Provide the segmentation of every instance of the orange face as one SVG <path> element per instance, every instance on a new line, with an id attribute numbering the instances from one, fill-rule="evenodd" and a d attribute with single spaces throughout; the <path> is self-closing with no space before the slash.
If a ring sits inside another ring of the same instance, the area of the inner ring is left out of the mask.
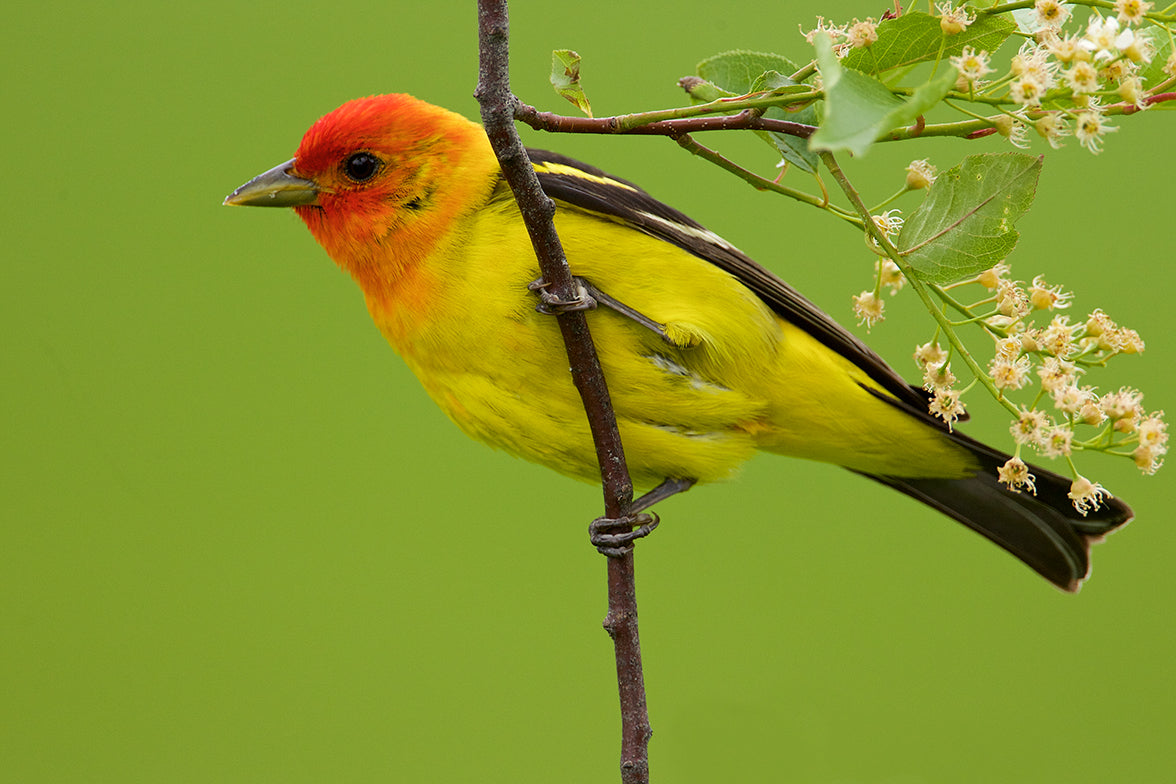
<path id="1" fill-rule="evenodd" d="M 459 116 L 406 95 L 395 94 L 352 100 L 318 120 L 305 135 L 290 168 L 290 174 L 313 183 L 317 194 L 313 202 L 294 207 L 329 256 L 354 276 L 367 293 L 386 288 L 404 269 L 426 257 L 463 203 L 468 205 L 474 188 L 486 188 L 486 179 L 466 177 L 471 162 L 493 157 L 480 127 Z"/>

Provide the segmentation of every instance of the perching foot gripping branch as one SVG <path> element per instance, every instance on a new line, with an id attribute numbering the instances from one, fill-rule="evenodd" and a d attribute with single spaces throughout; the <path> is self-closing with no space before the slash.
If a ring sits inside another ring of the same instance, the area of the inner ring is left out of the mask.
<path id="1" fill-rule="evenodd" d="M 548 315 L 555 315 L 563 312 L 592 310 L 602 306 L 614 311 L 654 332 L 671 345 L 676 345 L 668 335 L 663 324 L 659 323 L 610 296 L 580 277 L 572 277 L 577 289 L 576 298 L 571 300 L 559 300 L 547 290 L 550 284 L 540 278 L 528 284 L 528 289 L 537 292 L 541 303 L 535 307 L 538 312 Z"/>
<path id="2" fill-rule="evenodd" d="M 603 554 L 609 557 L 622 557 L 632 550 L 634 541 L 649 535 L 659 524 L 658 515 L 644 511 L 655 504 L 674 495 L 689 490 L 697 480 L 670 478 L 637 499 L 632 503 L 626 516 L 619 518 L 598 518 L 589 525 L 590 542 Z"/>

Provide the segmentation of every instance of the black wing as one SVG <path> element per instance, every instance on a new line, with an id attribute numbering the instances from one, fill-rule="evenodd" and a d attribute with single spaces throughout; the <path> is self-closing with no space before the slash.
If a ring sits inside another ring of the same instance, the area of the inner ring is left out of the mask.
<path id="1" fill-rule="evenodd" d="M 777 276 L 689 217 L 657 200 L 635 185 L 570 158 L 546 151 L 527 149 L 542 187 L 549 197 L 572 207 L 611 217 L 683 249 L 721 268 L 734 276 L 784 319 L 798 326 L 866 372 L 871 379 L 920 414 L 929 419 L 927 392 L 908 384 L 865 344 Z"/>

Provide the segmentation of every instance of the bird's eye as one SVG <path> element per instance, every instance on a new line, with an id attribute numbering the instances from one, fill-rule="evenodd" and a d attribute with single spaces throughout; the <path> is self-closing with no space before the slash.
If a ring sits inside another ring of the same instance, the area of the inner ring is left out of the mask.
<path id="1" fill-rule="evenodd" d="M 365 182 L 373 178 L 382 168 L 382 161 L 372 154 L 365 152 L 358 152 L 348 157 L 343 165 L 343 172 L 350 179 L 358 183 Z"/>

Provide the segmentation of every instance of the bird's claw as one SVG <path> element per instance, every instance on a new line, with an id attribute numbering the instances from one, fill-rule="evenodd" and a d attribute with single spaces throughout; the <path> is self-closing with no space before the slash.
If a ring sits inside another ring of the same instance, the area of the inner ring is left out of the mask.
<path id="1" fill-rule="evenodd" d="M 540 302 L 536 307 L 537 311 L 545 315 L 557 315 L 561 313 L 592 310 L 598 306 L 597 300 L 590 293 L 589 288 L 581 278 L 573 277 L 573 282 L 575 286 L 575 295 L 573 299 L 562 299 L 554 295 L 548 290 L 551 284 L 540 278 L 528 284 L 527 288 L 538 294 Z"/>
<path id="2" fill-rule="evenodd" d="M 673 341 L 667 333 L 665 325 L 651 319 L 600 290 L 583 278 L 573 276 L 573 281 L 576 288 L 576 298 L 571 300 L 561 300 L 550 293 L 547 289 L 551 284 L 540 278 L 528 284 L 528 289 L 537 292 L 541 301 L 536 310 L 545 315 L 556 315 L 567 312 L 593 310 L 600 306 L 610 309 L 628 318 L 659 335 L 667 343 L 679 348 L 686 347 Z"/>
<path id="3" fill-rule="evenodd" d="M 638 513 L 616 518 L 599 517 L 589 525 L 589 535 L 590 541 L 600 553 L 608 557 L 618 558 L 623 557 L 632 551 L 634 540 L 648 536 L 657 527 L 660 521 L 656 513 Z"/>

